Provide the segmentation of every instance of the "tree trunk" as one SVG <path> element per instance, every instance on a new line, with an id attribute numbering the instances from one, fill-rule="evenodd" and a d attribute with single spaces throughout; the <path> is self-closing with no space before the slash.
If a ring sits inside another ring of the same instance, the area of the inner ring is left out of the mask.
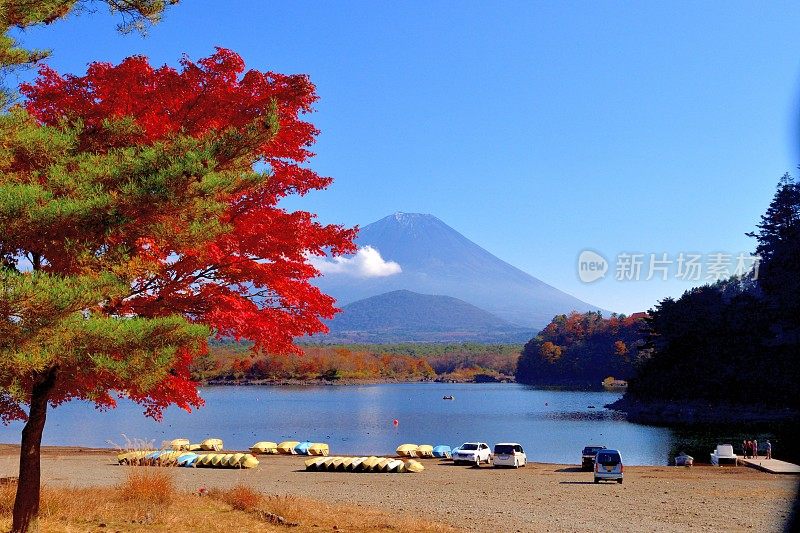
<path id="1" fill-rule="evenodd" d="M 19 469 L 19 479 L 13 511 L 12 533 L 25 533 L 35 526 L 39 510 L 40 498 L 40 447 L 46 419 L 46 415 L 49 396 L 55 384 L 58 370 L 56 366 L 41 374 L 34 384 L 31 394 L 30 408 L 27 421 L 22 432 Z"/>

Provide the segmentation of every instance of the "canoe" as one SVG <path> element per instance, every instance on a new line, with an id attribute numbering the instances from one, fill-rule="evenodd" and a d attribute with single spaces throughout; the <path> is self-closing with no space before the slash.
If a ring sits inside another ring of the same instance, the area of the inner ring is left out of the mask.
<path id="1" fill-rule="evenodd" d="M 174 450 L 164 452 L 160 453 L 157 460 L 159 464 L 165 466 L 172 465 L 178 457 L 182 452 Z"/>
<path id="2" fill-rule="evenodd" d="M 308 449 L 308 455 L 314 455 L 325 456 L 329 455 L 329 445 L 325 443 L 313 443 Z"/>
<path id="3" fill-rule="evenodd" d="M 177 450 L 179 451 L 186 450 L 190 444 L 189 439 L 181 438 L 173 439 L 170 443 L 170 448 L 173 450 Z"/>
<path id="4" fill-rule="evenodd" d="M 251 452 L 255 454 L 257 453 L 266 454 L 273 453 L 277 453 L 277 445 L 275 442 L 267 441 L 261 441 L 256 443 L 250 447 Z"/>
<path id="5" fill-rule="evenodd" d="M 402 461 L 398 459 L 392 459 L 385 467 L 385 471 L 388 472 L 398 472 L 399 470 L 398 469 L 403 467 L 404 465 L 403 461 Z"/>
<path id="6" fill-rule="evenodd" d="M 329 470 L 334 471 L 340 471 L 344 470 L 344 464 L 347 459 L 346 457 L 340 457 L 331 463 L 329 463 Z"/>
<path id="7" fill-rule="evenodd" d="M 324 460 L 317 464 L 317 469 L 320 471 L 329 471 L 332 469 L 332 465 L 335 460 L 339 459 L 339 457 L 334 456 L 330 457 L 324 458 Z"/>
<path id="8" fill-rule="evenodd" d="M 398 446 L 396 450 L 397 455 L 404 457 L 415 457 L 417 449 L 418 449 L 418 445 L 414 444 L 403 444 Z"/>
<path id="9" fill-rule="evenodd" d="M 309 441 L 305 441 L 297 444 L 294 448 L 293 453 L 301 455 L 310 455 L 308 451 L 313 444 Z"/>
<path id="10" fill-rule="evenodd" d="M 195 444 L 191 444 L 187 447 L 187 451 L 193 451 L 191 452 L 201 451 L 202 447 L 200 443 L 193 443 Z"/>
<path id="11" fill-rule="evenodd" d="M 415 473 L 420 472 L 424 470 L 424 466 L 419 462 L 412 459 L 405 462 L 405 472 Z"/>
<path id="12" fill-rule="evenodd" d="M 198 454 L 191 452 L 183 452 L 176 460 L 177 466 L 192 466 L 197 459 L 198 458 Z"/>
<path id="13" fill-rule="evenodd" d="M 367 459 L 367 457 L 355 457 L 352 462 L 348 465 L 347 470 L 353 472 L 358 471 L 359 468 L 363 461 Z"/>
<path id="14" fill-rule="evenodd" d="M 155 453 L 151 450 L 136 450 L 122 453 L 117 456 L 118 460 L 123 464 L 137 464 L 143 461 L 148 454 Z"/>
<path id="15" fill-rule="evenodd" d="M 232 454 L 224 454 L 220 461 L 218 465 L 220 467 L 231 468 L 235 466 L 235 463 L 233 463 L 235 454 L 231 453 Z"/>
<path id="16" fill-rule="evenodd" d="M 241 453 L 235 453 L 232 458 L 228 460 L 227 466 L 230 468 L 241 468 L 241 464 L 247 454 Z"/>
<path id="17" fill-rule="evenodd" d="M 260 464 L 257 458 L 251 454 L 244 454 L 244 456 L 239 463 L 239 468 L 244 468 L 246 469 L 255 468 Z"/>
<path id="18" fill-rule="evenodd" d="M 219 453 L 221 454 L 214 454 L 214 456 L 211 460 L 210 462 L 211 466 L 216 467 L 220 467 L 224 466 L 223 460 L 224 461 L 230 455 L 228 454 L 223 454 Z"/>
<path id="19" fill-rule="evenodd" d="M 201 449 L 208 451 L 221 451 L 223 448 L 223 440 L 216 438 L 209 438 L 204 440 L 200 443 Z"/>
<path id="20" fill-rule="evenodd" d="M 283 441 L 277 445 L 277 450 L 282 454 L 295 454 L 294 448 L 299 444 L 299 441 Z"/>
<path id="21" fill-rule="evenodd" d="M 372 471 L 372 469 L 377 462 L 381 459 L 375 456 L 370 456 L 362 462 L 359 466 L 359 471 L 366 472 Z"/>
<path id="22" fill-rule="evenodd" d="M 433 452 L 433 446 L 429 445 L 419 445 L 416 452 L 417 457 L 432 458 L 434 457 Z"/>
<path id="23" fill-rule="evenodd" d="M 386 472 L 386 469 L 389 463 L 393 461 L 393 459 L 386 458 L 382 458 L 382 460 L 377 463 L 373 468 L 373 471 L 378 472 Z"/>
<path id="24" fill-rule="evenodd" d="M 451 450 L 450 446 L 444 445 L 438 445 L 433 448 L 433 456 L 437 458 L 451 458 Z"/>
<path id="25" fill-rule="evenodd" d="M 319 464 L 323 463 L 327 458 L 313 457 L 305 460 L 304 462 L 306 470 L 311 471 L 319 471 Z"/>
<path id="26" fill-rule="evenodd" d="M 200 454 L 196 462 L 196 466 L 201 467 L 206 467 L 210 466 L 210 461 L 218 454 L 212 453 Z"/>

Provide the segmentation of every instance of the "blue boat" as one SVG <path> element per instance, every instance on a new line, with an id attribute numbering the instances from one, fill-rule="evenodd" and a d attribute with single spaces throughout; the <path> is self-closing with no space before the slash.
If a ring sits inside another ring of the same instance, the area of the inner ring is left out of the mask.
<path id="1" fill-rule="evenodd" d="M 433 456 L 437 458 L 451 458 L 451 450 L 450 446 L 444 445 L 438 445 L 433 448 Z"/>
<path id="2" fill-rule="evenodd" d="M 199 455 L 195 453 L 185 453 L 180 456 L 177 461 L 177 465 L 183 467 L 192 467 L 197 460 Z"/>
<path id="3" fill-rule="evenodd" d="M 305 441 L 300 443 L 295 446 L 294 450 L 296 454 L 305 455 L 309 455 L 309 448 L 315 444 L 309 441 Z"/>

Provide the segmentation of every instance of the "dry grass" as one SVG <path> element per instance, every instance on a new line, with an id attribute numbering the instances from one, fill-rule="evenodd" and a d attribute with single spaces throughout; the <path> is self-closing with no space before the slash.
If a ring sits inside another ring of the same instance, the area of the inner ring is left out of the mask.
<path id="1" fill-rule="evenodd" d="M 376 532 L 381 531 L 437 532 L 454 531 L 450 527 L 405 516 L 398 516 L 372 509 L 352 506 L 336 506 L 293 496 L 266 496 L 242 484 L 226 490 L 212 489 L 205 496 L 177 491 L 172 476 L 168 469 L 131 468 L 127 478 L 117 486 L 106 488 L 43 488 L 39 525 L 42 532 L 71 532 L 97 530 L 127 532 L 152 532 L 199 531 L 229 533 L 233 531 L 271 532 L 342 531 Z M 16 486 L 0 486 L 0 530 L 9 530 Z"/>
<path id="2" fill-rule="evenodd" d="M 263 496 L 253 489 L 246 485 L 240 484 L 228 490 L 221 490 L 215 489 L 209 492 L 209 496 L 219 500 L 231 506 L 234 510 L 250 512 L 256 510 L 262 502 Z"/>

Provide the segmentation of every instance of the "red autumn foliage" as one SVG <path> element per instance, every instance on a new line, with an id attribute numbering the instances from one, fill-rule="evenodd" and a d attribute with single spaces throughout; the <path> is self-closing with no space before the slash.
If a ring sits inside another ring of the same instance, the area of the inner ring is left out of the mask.
<path id="1" fill-rule="evenodd" d="M 115 316 L 163 317 L 177 314 L 209 327 L 217 335 L 252 341 L 254 350 L 275 353 L 299 352 L 292 342 L 295 337 L 327 330 L 322 321 L 335 315 L 334 300 L 308 282 L 319 273 L 307 261 L 308 255 L 353 253 L 355 229 L 319 224 L 313 214 L 303 211 L 288 212 L 277 205 L 281 198 L 327 187 L 332 181 L 305 167 L 318 130 L 303 118 L 317 99 L 314 86 L 307 76 L 245 70 L 243 60 L 234 52 L 220 48 L 210 57 L 194 62 L 184 57 L 180 69 L 150 66 L 145 57 L 130 57 L 118 65 L 94 62 L 83 76 L 63 75 L 43 66 L 36 81 L 20 88 L 27 99 L 24 108 L 44 126 L 78 129 L 78 151 L 90 154 L 110 154 L 134 148 L 133 165 L 142 165 L 138 175 L 157 176 L 161 169 L 192 149 L 198 156 L 192 167 L 154 185 L 151 195 L 120 194 L 112 213 L 98 213 L 96 224 L 61 224 L 44 233 L 36 228 L 14 234 L 17 241 L 33 240 L 47 261 L 41 269 L 68 276 L 86 272 L 86 255 L 74 254 L 70 248 L 77 242 L 98 251 L 124 249 L 131 259 L 124 267 L 132 280 L 131 293 L 104 304 L 103 313 Z M 162 409 L 173 402 L 185 407 L 200 404 L 188 367 L 198 352 L 184 349 L 175 358 L 168 377 L 137 397 L 135 390 L 126 389 L 133 399 L 148 405 L 148 414 L 158 417 Z M 101 376 L 79 373 L 60 380 L 50 399 L 53 404 L 70 397 L 89 397 L 111 406 L 114 399 L 102 393 Z M 34 174 L 41 162 L 21 157 L 13 163 L 15 172 Z M 116 175 L 99 178 L 99 186 L 111 191 L 124 190 Z M 198 233 L 197 223 L 216 222 Z M 212 172 L 217 181 L 203 181 Z M 147 149 L 158 155 L 149 161 Z"/>

